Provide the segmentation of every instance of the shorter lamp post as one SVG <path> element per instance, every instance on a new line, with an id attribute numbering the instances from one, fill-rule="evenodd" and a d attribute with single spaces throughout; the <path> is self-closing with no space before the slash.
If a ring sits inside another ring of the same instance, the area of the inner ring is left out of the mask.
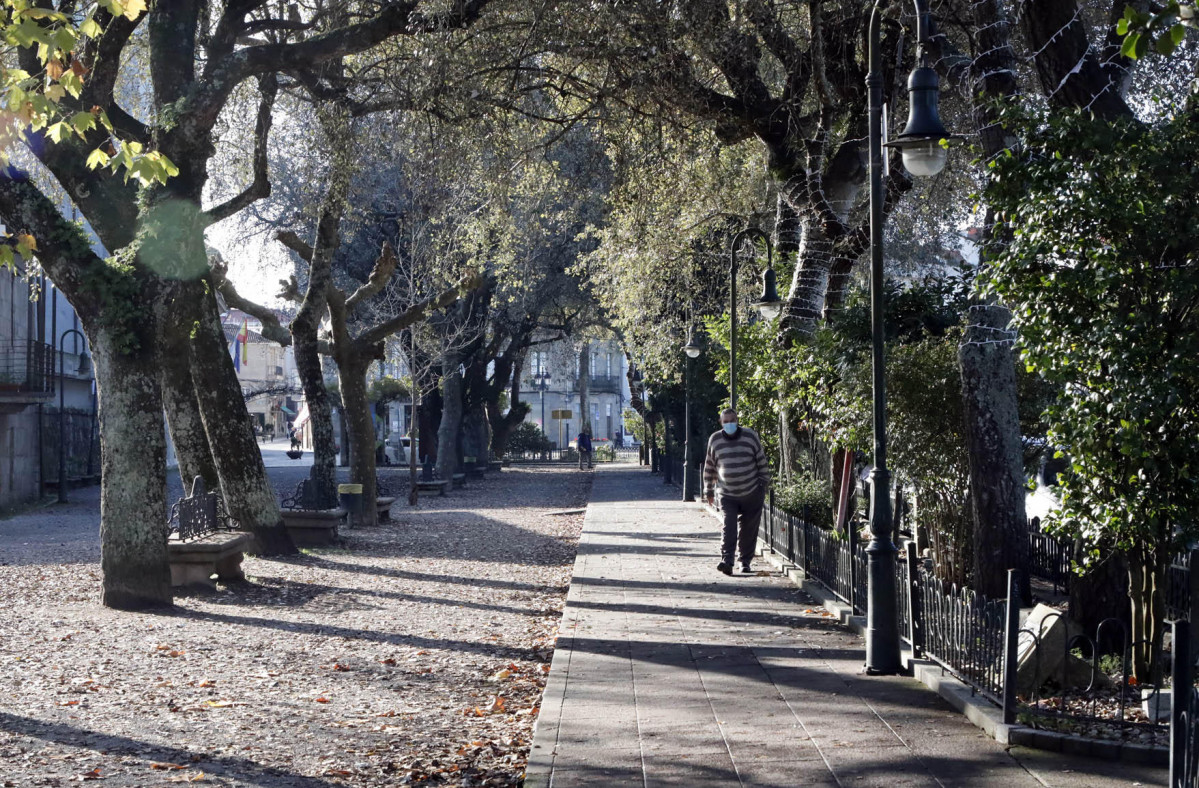
<path id="1" fill-rule="evenodd" d="M 691 444 L 691 371 L 693 360 L 699 357 L 702 352 L 702 347 L 696 342 L 693 329 L 689 329 L 687 342 L 682 348 L 686 357 L 684 372 L 684 392 L 685 410 L 684 427 L 685 431 L 683 481 L 683 502 L 693 502 L 695 498 L 694 490 L 696 469 L 694 468 Z"/>
<path id="2" fill-rule="evenodd" d="M 772 265 L 772 247 L 769 237 L 759 229 L 749 228 L 736 234 L 730 245 L 730 300 L 729 304 L 730 320 L 730 375 L 729 380 L 730 404 L 734 411 L 737 407 L 736 367 L 737 330 L 737 292 L 738 252 L 743 242 L 750 237 L 760 238 L 766 244 L 767 254 L 767 267 L 762 276 L 763 291 L 761 295 L 753 304 L 767 320 L 773 319 L 781 313 L 783 302 L 777 291 L 777 278 Z"/>
<path id="3" fill-rule="evenodd" d="M 84 348 L 80 353 L 77 371 L 77 375 L 85 375 L 91 368 L 90 357 L 86 350 L 86 337 L 77 329 L 69 329 L 61 335 L 59 342 L 59 403 L 58 424 L 59 428 L 58 445 L 58 503 L 64 503 L 68 502 L 67 489 L 65 448 L 66 438 L 65 415 L 65 354 L 63 350 L 67 336 L 73 334 L 78 337 Z"/>
<path id="4" fill-rule="evenodd" d="M 545 395 L 549 385 L 550 375 L 544 371 L 540 371 L 533 376 L 536 381 L 536 387 L 540 396 L 540 407 L 541 413 L 540 430 L 542 434 L 542 439 L 548 441 L 545 422 Z M 545 452 L 543 449 L 542 455 L 544 459 Z"/>

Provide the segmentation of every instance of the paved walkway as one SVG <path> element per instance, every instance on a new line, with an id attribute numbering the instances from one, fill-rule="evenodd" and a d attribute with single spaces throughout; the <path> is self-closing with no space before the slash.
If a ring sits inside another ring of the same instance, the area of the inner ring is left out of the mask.
<path id="1" fill-rule="evenodd" d="M 717 524 L 696 505 L 677 502 L 677 491 L 635 465 L 598 470 L 525 781 L 529 788 L 593 786 L 908 786 L 1024 787 L 1166 785 L 1163 771 L 1020 750 L 1006 751 L 914 680 L 901 677 L 869 678 L 862 675 L 863 641 L 826 617 L 808 596 L 776 573 L 727 577 L 717 573 Z"/>

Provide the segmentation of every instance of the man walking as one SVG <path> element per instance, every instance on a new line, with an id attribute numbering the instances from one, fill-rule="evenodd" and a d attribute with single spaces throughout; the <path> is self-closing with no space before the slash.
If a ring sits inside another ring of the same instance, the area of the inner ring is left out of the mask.
<path id="1" fill-rule="evenodd" d="M 753 430 L 739 425 L 736 412 L 730 408 L 721 413 L 721 430 L 713 434 L 708 441 L 703 475 L 704 497 L 709 505 L 713 504 L 714 494 L 718 492 L 724 521 L 721 550 L 721 561 L 716 568 L 724 574 L 731 575 L 735 548 L 739 550 L 743 573 L 750 573 L 766 491 L 770 483 L 770 469 L 758 435 Z"/>
<path id="2" fill-rule="evenodd" d="M 576 445 L 579 456 L 579 467 L 581 471 L 584 467 L 585 462 L 587 468 L 593 468 L 592 455 L 593 447 L 589 431 L 585 429 L 579 433 L 576 441 Z"/>

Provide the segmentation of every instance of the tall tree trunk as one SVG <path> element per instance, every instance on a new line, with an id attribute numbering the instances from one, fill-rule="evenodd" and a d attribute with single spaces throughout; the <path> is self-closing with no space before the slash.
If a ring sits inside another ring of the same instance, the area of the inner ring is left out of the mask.
<path id="1" fill-rule="evenodd" d="M 366 374 L 372 360 L 371 355 L 355 349 L 338 353 L 337 362 L 342 402 L 341 419 L 348 437 L 349 469 L 351 482 L 363 485 L 363 509 L 361 523 L 365 526 L 377 525 L 377 512 L 375 502 L 377 496 L 376 471 L 376 437 L 370 414 L 370 406 L 367 393 Z"/>
<path id="2" fill-rule="evenodd" d="M 1018 406 L 1013 339 L 1008 330 L 1011 316 L 1007 309 L 993 303 L 979 303 L 970 308 L 958 354 L 961 379 L 973 519 L 973 574 L 975 590 L 993 599 L 1006 594 L 1006 577 L 1009 567 L 1021 570 L 1023 601 L 1031 603 L 1029 577 L 1023 453 Z M 1019 92 L 1015 74 L 1016 62 L 1010 42 L 1009 22 L 999 0 L 981 0 L 972 6 L 981 55 L 970 64 L 971 79 L 981 89 L 973 112 L 987 158 L 1002 154 L 1009 144 L 994 102 L 1010 100 Z M 988 213 L 986 239 L 1001 231 Z"/>
<path id="3" fill-rule="evenodd" d="M 442 406 L 441 418 L 437 433 L 438 449 L 436 468 L 438 479 L 451 480 L 457 469 L 457 448 L 463 413 L 462 375 L 459 369 L 460 363 L 460 354 L 456 351 L 449 351 L 443 359 Z"/>
<path id="4" fill-rule="evenodd" d="M 579 367 L 578 383 L 580 406 L 580 431 L 591 432 L 589 405 L 589 387 L 591 368 L 590 340 L 584 340 L 579 355 Z"/>
<path id="5" fill-rule="evenodd" d="M 152 331 L 146 330 L 142 347 L 133 352 L 122 352 L 120 338 L 115 338 L 102 326 L 90 333 L 99 397 L 98 403 L 101 441 L 101 563 L 103 575 L 102 604 L 112 608 L 134 610 L 172 603 L 172 595 L 167 551 L 165 474 L 166 448 L 157 350 L 153 347 Z"/>
<path id="6" fill-rule="evenodd" d="M 510 368 L 506 379 L 509 383 L 509 411 L 503 414 L 500 409 L 499 397 L 488 397 L 485 405 L 491 430 L 491 453 L 498 458 L 504 455 L 509 436 L 514 428 L 522 422 L 529 411 L 529 406 L 520 399 L 521 391 L 521 380 L 523 373 L 524 353 L 522 350 L 509 364 Z M 499 375 L 499 365 L 497 361 L 497 369 L 495 375 Z"/>
<path id="7" fill-rule="evenodd" d="M 253 432 L 252 423 L 228 350 L 217 309 L 214 289 L 202 281 L 184 288 L 185 297 L 192 295 L 199 301 L 198 316 L 190 346 L 192 373 L 197 399 L 228 511 L 254 538 L 250 551 L 264 555 L 290 554 L 297 551 L 282 520 L 278 503 Z"/>

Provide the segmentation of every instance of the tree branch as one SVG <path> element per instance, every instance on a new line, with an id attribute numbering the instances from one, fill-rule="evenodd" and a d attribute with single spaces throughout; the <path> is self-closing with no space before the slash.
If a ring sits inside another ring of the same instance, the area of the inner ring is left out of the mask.
<path id="1" fill-rule="evenodd" d="M 481 272 L 476 272 L 463 277 L 455 287 L 444 290 L 439 294 L 414 305 L 401 314 L 373 327 L 357 337 L 355 342 L 364 345 L 374 344 L 410 326 L 427 319 L 430 313 L 450 306 L 466 295 L 486 285 L 487 277 Z"/>
<path id="2" fill-rule="evenodd" d="M 294 231 L 288 230 L 276 232 L 275 239 L 299 255 L 306 261 L 310 261 L 314 255 L 314 251 L 313 247 L 299 237 Z"/>
<path id="3" fill-rule="evenodd" d="M 398 261 L 389 243 L 384 242 L 381 252 L 369 275 L 367 283 L 359 287 L 346 301 L 346 311 L 348 315 L 353 313 L 357 306 L 382 290 L 390 280 L 396 268 Z"/>
<path id="4" fill-rule="evenodd" d="M 223 297 L 227 306 L 237 309 L 258 319 L 262 325 L 261 335 L 285 347 L 291 345 L 292 339 L 290 332 L 281 324 L 273 311 L 266 307 L 251 301 L 240 295 L 227 276 L 227 265 L 219 256 L 213 255 L 209 261 L 215 288 Z"/>
<path id="5" fill-rule="evenodd" d="M 204 214 L 206 226 L 220 221 L 240 211 L 259 199 L 267 198 L 271 192 L 268 163 L 268 148 L 269 136 L 272 124 L 272 113 L 278 90 L 277 76 L 272 73 L 260 76 L 258 80 L 260 93 L 260 99 L 255 129 L 255 143 L 253 159 L 253 181 L 247 188 L 221 205 L 215 206 Z"/>

